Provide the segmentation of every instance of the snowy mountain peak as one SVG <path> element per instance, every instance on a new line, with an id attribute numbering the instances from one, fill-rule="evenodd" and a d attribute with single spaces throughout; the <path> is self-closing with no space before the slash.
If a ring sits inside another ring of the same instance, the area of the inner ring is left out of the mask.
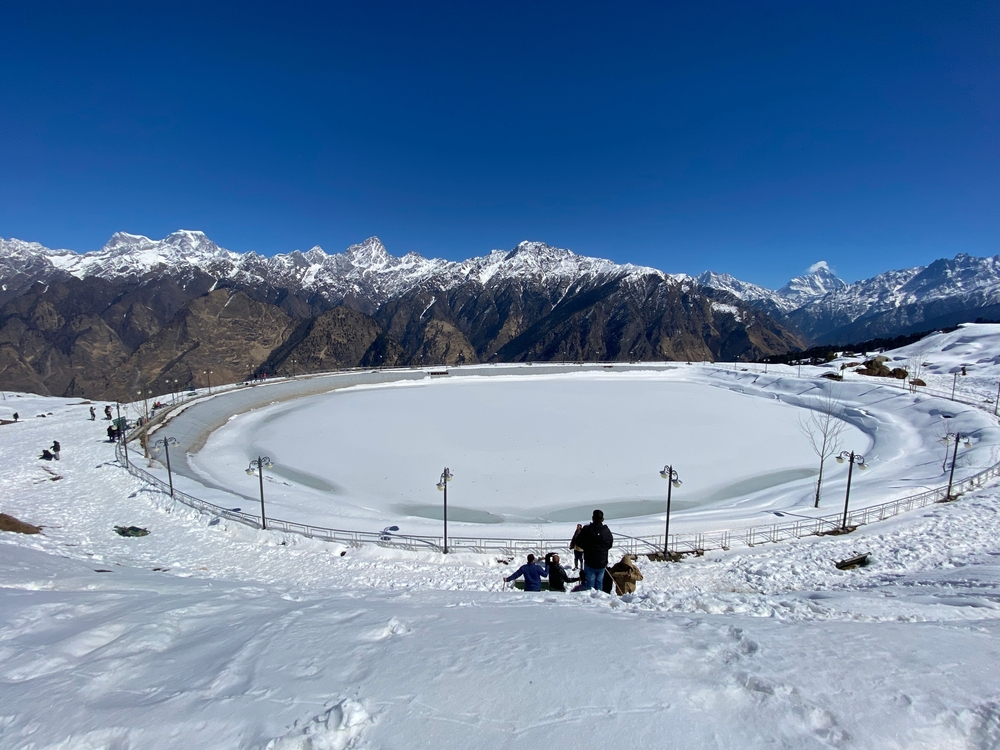
<path id="1" fill-rule="evenodd" d="M 143 235 L 137 235 L 126 232 L 119 231 L 114 233 L 101 250 L 112 253 L 119 252 L 126 252 L 139 246 L 153 244 L 153 240 Z"/>
<path id="2" fill-rule="evenodd" d="M 388 252 L 378 237 L 373 236 L 360 243 L 350 246 L 343 255 L 355 266 L 371 268 L 372 267 L 384 266 L 392 262 L 394 258 Z"/>
<path id="3" fill-rule="evenodd" d="M 794 278 L 777 292 L 782 296 L 801 303 L 824 296 L 831 292 L 844 288 L 848 285 L 834 274 L 826 261 L 818 261 L 809 267 L 806 274 Z"/>
<path id="4" fill-rule="evenodd" d="M 550 246 L 543 242 L 533 241 L 522 241 L 511 250 L 507 255 L 507 259 L 512 259 L 517 256 L 523 257 L 528 256 L 540 259 L 557 257 L 562 258 L 574 255 L 570 250 L 563 249 Z"/>
<path id="5" fill-rule="evenodd" d="M 304 254 L 304 256 L 310 263 L 321 264 L 327 260 L 328 256 L 322 248 L 318 244 Z"/>

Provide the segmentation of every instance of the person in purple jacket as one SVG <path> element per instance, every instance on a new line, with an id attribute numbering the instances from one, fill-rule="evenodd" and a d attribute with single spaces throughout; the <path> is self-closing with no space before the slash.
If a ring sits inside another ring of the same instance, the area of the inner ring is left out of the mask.
<path id="1" fill-rule="evenodd" d="M 503 579 L 507 583 L 515 580 L 523 575 L 525 582 L 525 591 L 541 591 L 541 577 L 547 577 L 548 573 L 547 568 L 540 565 L 535 562 L 535 556 L 532 554 L 527 554 L 527 563 L 519 568 L 510 576 Z"/>

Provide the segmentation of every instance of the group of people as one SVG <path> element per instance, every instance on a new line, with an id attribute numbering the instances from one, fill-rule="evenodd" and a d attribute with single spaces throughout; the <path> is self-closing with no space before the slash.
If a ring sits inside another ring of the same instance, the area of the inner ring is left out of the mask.
<path id="1" fill-rule="evenodd" d="M 43 449 L 39 458 L 43 460 L 60 460 L 60 456 L 61 446 L 58 440 L 54 440 L 50 448 Z"/>
<path id="2" fill-rule="evenodd" d="M 600 510 L 594 510 L 591 523 L 585 526 L 579 523 L 570 544 L 575 554 L 574 571 L 579 570 L 579 576 L 572 579 L 560 564 L 560 556 L 556 553 L 546 553 L 544 565 L 537 563 L 534 554 L 527 555 L 527 563 L 510 575 L 504 578 L 504 582 L 511 582 L 523 577 L 525 591 L 541 591 L 541 578 L 548 578 L 549 590 L 564 591 L 566 583 L 579 582 L 573 591 L 590 590 L 603 590 L 609 593 L 613 588 L 620 594 L 635 592 L 635 582 L 642 580 L 642 575 L 629 555 L 625 555 L 620 562 L 608 569 L 608 554 L 614 544 L 613 534 L 604 523 L 604 513 Z M 606 571 L 610 573 L 609 580 L 605 580 Z"/>

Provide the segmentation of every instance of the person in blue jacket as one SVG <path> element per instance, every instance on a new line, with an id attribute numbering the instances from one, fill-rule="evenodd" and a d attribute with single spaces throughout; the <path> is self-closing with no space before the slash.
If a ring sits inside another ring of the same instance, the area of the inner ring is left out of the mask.
<path id="1" fill-rule="evenodd" d="M 504 578 L 504 582 L 510 582 L 515 580 L 523 575 L 525 582 L 525 591 L 541 591 L 541 577 L 548 577 L 548 569 L 536 563 L 534 554 L 527 554 L 527 564 L 522 566 L 510 576 Z"/>

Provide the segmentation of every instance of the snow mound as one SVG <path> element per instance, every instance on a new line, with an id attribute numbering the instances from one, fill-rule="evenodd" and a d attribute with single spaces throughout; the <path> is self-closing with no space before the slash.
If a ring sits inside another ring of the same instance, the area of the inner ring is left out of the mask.
<path id="1" fill-rule="evenodd" d="M 265 746 L 265 750 L 346 750 L 357 746 L 357 742 L 363 732 L 372 722 L 372 717 L 362 704 L 354 700 L 344 699 L 300 727 L 296 726 L 283 737 L 272 740 Z"/>

